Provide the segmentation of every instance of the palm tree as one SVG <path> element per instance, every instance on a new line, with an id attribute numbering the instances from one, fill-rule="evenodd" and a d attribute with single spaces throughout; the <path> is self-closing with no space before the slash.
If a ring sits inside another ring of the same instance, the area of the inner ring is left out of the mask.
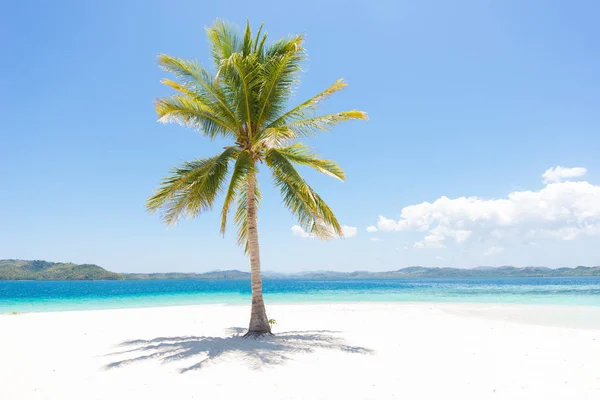
<path id="1" fill-rule="evenodd" d="M 171 171 L 147 202 L 147 208 L 151 213 L 161 209 L 163 220 L 168 224 L 175 224 L 180 217 L 194 217 L 212 208 L 218 194 L 224 192 L 224 201 L 221 213 L 221 234 L 225 233 L 229 211 L 233 203 L 237 204 L 234 220 L 238 229 L 238 243 L 250 257 L 252 297 L 251 317 L 247 337 L 271 333 L 263 299 L 257 224 L 257 210 L 261 196 L 257 182 L 258 165 L 265 164 L 271 170 L 275 186 L 279 188 L 285 204 L 298 219 L 301 226 L 312 235 L 323 239 L 342 235 L 341 227 L 332 211 L 318 194 L 308 185 L 295 168 L 294 164 L 304 165 L 341 180 L 346 179 L 343 170 L 334 162 L 321 159 L 296 140 L 324 131 L 346 120 L 367 119 L 367 113 L 355 110 L 323 115 L 315 115 L 317 105 L 332 94 L 344 88 L 346 84 L 341 79 L 321 93 L 286 111 L 285 107 L 297 82 L 297 78 L 306 55 L 303 45 L 303 35 L 290 36 L 270 44 L 266 43 L 267 35 L 261 27 L 254 36 L 247 22 L 243 36 L 239 27 L 218 19 L 213 26 L 206 29 L 213 61 L 214 74 L 194 62 L 162 54 L 158 58 L 159 66 L 177 76 L 178 82 L 166 79 L 161 82 L 176 90 L 177 94 L 155 100 L 155 107 L 161 123 L 175 122 L 195 129 L 212 139 L 219 137 L 229 139 L 232 143 L 216 156 L 187 162 Z"/>

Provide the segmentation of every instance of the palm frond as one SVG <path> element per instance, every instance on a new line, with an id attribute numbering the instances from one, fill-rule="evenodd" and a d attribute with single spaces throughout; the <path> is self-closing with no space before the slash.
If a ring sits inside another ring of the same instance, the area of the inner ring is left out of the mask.
<path id="1" fill-rule="evenodd" d="M 221 61 L 228 58 L 233 54 L 242 51 L 242 41 L 239 27 L 236 25 L 224 20 L 220 19 L 214 22 L 212 26 L 206 28 L 206 32 L 209 39 L 209 45 L 216 71 L 219 69 Z"/>
<path id="2" fill-rule="evenodd" d="M 293 163 L 311 167 L 322 173 L 343 181 L 345 180 L 345 174 L 341 167 L 334 162 L 329 160 L 322 160 L 316 155 L 310 152 L 311 151 L 307 147 L 300 143 L 295 144 L 287 147 L 278 148 L 277 152 Z"/>
<path id="3" fill-rule="evenodd" d="M 230 128 L 235 129 L 239 126 L 239 123 L 235 117 L 235 115 L 225 103 L 224 99 L 218 98 L 224 94 L 216 92 L 221 90 L 218 86 L 208 82 L 203 82 L 203 86 L 198 86 L 197 84 L 183 83 L 179 83 L 168 79 L 164 79 L 160 82 L 166 85 L 181 93 L 189 98 L 189 100 L 200 103 L 216 118 L 223 120 Z"/>
<path id="4" fill-rule="evenodd" d="M 203 98 L 205 102 L 209 101 L 214 104 L 214 108 L 218 110 L 218 114 L 231 126 L 236 126 L 240 125 L 230 105 L 225 92 L 215 80 L 210 73 L 203 68 L 195 61 L 184 60 L 164 54 L 160 54 L 158 58 L 159 66 L 163 69 L 176 75 L 182 82 L 181 84 L 168 80 L 163 80 L 162 83 L 166 84 L 181 92 L 194 98 L 199 97 Z"/>
<path id="5" fill-rule="evenodd" d="M 343 235 L 340 225 L 332 211 L 318 194 L 307 184 L 287 158 L 276 149 L 272 149 L 267 152 L 266 161 L 268 166 L 271 167 L 275 185 L 279 188 L 285 205 L 297 218 L 300 225 L 308 232 L 313 235 L 323 239 L 328 239 L 335 235 L 342 237 Z"/>
<path id="6" fill-rule="evenodd" d="M 344 121 L 357 119 L 362 120 L 368 119 L 368 115 L 364 112 L 356 110 L 348 111 L 295 120 L 279 126 L 266 128 L 261 131 L 255 142 L 270 148 L 275 148 L 285 146 L 301 137 L 312 136 L 320 132 L 329 130 L 336 125 Z"/>
<path id="7" fill-rule="evenodd" d="M 334 93 L 341 90 L 347 86 L 347 84 L 343 82 L 343 79 L 338 79 L 334 84 L 325 90 L 288 111 L 267 125 L 267 128 L 273 128 L 284 124 L 289 120 L 293 119 L 306 118 L 306 116 L 311 114 L 316 110 L 316 106 L 321 102 L 326 99 Z"/>
<path id="8" fill-rule="evenodd" d="M 175 224 L 181 216 L 191 218 L 212 208 L 213 202 L 220 190 L 227 174 L 229 161 L 237 154 L 238 150 L 234 147 L 230 147 L 215 157 L 186 162 L 183 166 L 173 169 L 170 176 L 163 180 L 158 190 L 147 200 L 146 207 L 151 213 L 161 210 L 163 220 L 169 225 Z"/>
<path id="9" fill-rule="evenodd" d="M 244 38 L 242 48 L 242 53 L 245 57 L 251 54 L 253 46 L 253 42 L 250 24 L 248 20 L 247 19 L 246 24 Z"/>
<path id="10" fill-rule="evenodd" d="M 253 136 L 255 116 L 257 107 L 255 100 L 257 89 L 261 83 L 260 78 L 260 64 L 255 54 L 244 57 L 242 52 L 234 53 L 226 59 L 222 60 L 218 74 L 219 79 L 223 81 L 226 92 L 230 94 L 238 120 L 245 126 L 249 136 Z"/>
<path id="11" fill-rule="evenodd" d="M 276 116 L 281 115 L 289 97 L 298 82 L 297 76 L 301 69 L 301 64 L 305 57 L 304 49 L 297 46 L 283 46 L 289 51 L 270 57 L 262 64 L 261 73 L 261 84 L 257 101 L 260 108 L 255 122 L 260 125 Z"/>
<path id="12" fill-rule="evenodd" d="M 256 35 L 254 42 L 253 52 L 261 54 L 262 50 L 258 51 L 262 48 L 261 44 L 265 45 L 264 44 L 264 40 L 265 42 L 267 37 L 266 32 L 265 34 L 261 36 L 262 30 L 264 26 L 264 23 L 262 23 L 259 28 Z"/>
<path id="13" fill-rule="evenodd" d="M 312 136 L 320 132 L 329 130 L 336 125 L 342 122 L 350 120 L 364 120 L 368 119 L 368 115 L 364 112 L 355 110 L 323 115 L 295 120 L 280 126 L 276 127 L 276 130 L 282 131 L 287 130 L 293 132 L 293 138 Z"/>
<path id="14" fill-rule="evenodd" d="M 268 58 L 276 56 L 280 56 L 286 54 L 293 53 L 297 54 L 304 53 L 303 42 L 304 44 L 304 35 L 301 34 L 281 39 L 272 44 L 267 48 L 266 53 L 266 57 Z"/>
<path id="15" fill-rule="evenodd" d="M 168 97 L 155 100 L 155 109 L 159 117 L 158 121 L 162 123 L 176 122 L 183 126 L 192 128 L 204 133 L 211 138 L 219 136 L 228 137 L 235 139 L 236 137 L 234 133 L 236 130 L 235 126 L 231 126 L 216 114 L 212 104 L 203 102 L 198 98 L 191 98 L 186 95 L 175 95 Z"/>
<path id="16" fill-rule="evenodd" d="M 275 128 L 269 128 L 263 129 L 255 139 L 255 146 L 259 147 L 263 146 L 268 149 L 274 148 L 278 148 L 283 147 L 288 145 L 296 139 L 296 135 L 294 131 L 293 131 L 287 127 L 277 127 Z"/>

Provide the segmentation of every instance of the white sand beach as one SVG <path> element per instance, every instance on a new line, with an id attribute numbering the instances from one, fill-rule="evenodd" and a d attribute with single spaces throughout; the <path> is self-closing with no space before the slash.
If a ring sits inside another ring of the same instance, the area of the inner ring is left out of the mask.
<path id="1" fill-rule="evenodd" d="M 250 307 L 221 305 L 0 315 L 0 399 L 59 399 L 63 400 L 108 399 L 417 399 L 451 398 L 476 399 L 600 399 L 600 329 L 589 322 L 598 318 L 598 310 L 579 307 L 471 305 L 447 304 L 355 303 L 342 304 L 270 305 L 269 317 L 277 319 L 274 337 L 256 341 L 237 337 L 247 322 Z"/>

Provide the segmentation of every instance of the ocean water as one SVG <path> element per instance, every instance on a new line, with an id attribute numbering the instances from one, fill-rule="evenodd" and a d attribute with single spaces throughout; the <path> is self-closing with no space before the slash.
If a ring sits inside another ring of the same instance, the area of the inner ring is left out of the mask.
<path id="1" fill-rule="evenodd" d="M 263 287 L 264 299 L 270 303 L 365 302 L 443 302 L 466 303 L 541 304 L 600 306 L 600 277 L 552 277 L 548 278 L 450 279 L 339 280 L 264 280 Z M 250 282 L 245 280 L 149 280 L 145 281 L 0 281 L 0 313 L 19 312 L 33 312 L 125 308 L 203 304 L 250 304 Z"/>

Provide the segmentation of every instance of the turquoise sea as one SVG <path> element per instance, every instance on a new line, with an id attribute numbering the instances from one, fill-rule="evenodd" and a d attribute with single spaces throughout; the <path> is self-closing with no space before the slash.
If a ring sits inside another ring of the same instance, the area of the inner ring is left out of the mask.
<path id="1" fill-rule="evenodd" d="M 264 280 L 263 289 L 266 301 L 273 303 L 348 302 L 433 302 L 546 304 L 600 306 L 600 277 L 551 277 L 547 278 L 459 279 L 335 280 Z M 149 280 L 145 281 L 0 281 L 0 313 L 17 312 L 33 312 L 124 308 L 203 304 L 248 304 L 250 300 L 250 282 L 246 280 Z"/>

